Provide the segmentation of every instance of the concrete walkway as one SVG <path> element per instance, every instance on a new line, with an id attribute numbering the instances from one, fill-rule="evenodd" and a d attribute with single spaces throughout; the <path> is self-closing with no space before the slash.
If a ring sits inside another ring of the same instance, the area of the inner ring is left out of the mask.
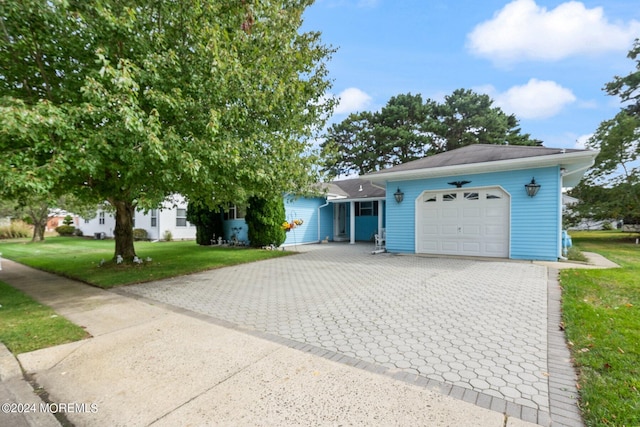
<path id="1" fill-rule="evenodd" d="M 499 426 L 549 425 L 580 425 L 574 397 L 554 395 L 573 381 L 570 366 L 562 361 L 563 336 L 551 337 L 555 328 L 546 324 L 546 288 L 555 282 L 546 280 L 548 267 L 532 264 L 371 255 L 357 245 L 317 245 L 301 248 L 303 254 L 190 276 L 108 292 L 3 260 L 0 279 L 26 292 L 93 334 L 91 339 L 19 355 L 21 367 L 48 393 L 50 402 L 69 405 L 60 413 L 75 425 L 324 425 L 347 424 L 370 425 L 460 425 Z M 432 297 L 431 305 L 415 304 L 415 291 L 453 288 L 461 279 L 452 279 L 454 272 L 488 284 L 509 272 L 534 290 L 511 301 L 499 301 L 492 287 L 481 303 L 463 294 L 470 288 L 454 288 L 458 307 L 455 311 L 439 311 L 442 305 L 453 307 L 450 294 Z M 511 339 L 493 339 L 485 334 L 474 313 L 489 300 L 494 301 L 494 325 L 510 326 L 517 319 L 533 315 L 527 304 L 543 309 L 544 327 L 530 323 L 521 344 L 515 330 Z M 0 400 L 25 404 L 25 395 L 14 390 L 28 385 L 20 378 L 17 362 L 0 346 Z M 490 384 L 497 370 L 530 364 L 537 374 L 516 376 L 521 383 Z M 32 413 L 15 420 L 16 414 L 0 413 L 0 425 L 50 425 L 51 416 L 34 421 Z M 326 278 L 340 268 L 353 269 L 357 256 L 368 262 L 367 268 L 332 285 Z M 430 326 L 417 324 L 416 309 L 425 317 L 450 316 L 435 335 Z M 200 305 L 214 307 L 214 313 L 180 304 L 176 297 L 182 295 L 185 301 L 214 296 Z M 375 278 L 385 275 L 405 283 L 405 289 L 379 287 Z M 408 264 L 418 262 L 421 280 L 412 289 Z M 462 329 L 477 330 L 476 342 L 456 342 Z M 446 361 L 448 368 L 428 370 L 427 356 Z M 438 341 L 439 345 L 415 351 L 420 342 Z M 506 342 L 493 356 L 489 343 Z M 147 292 L 157 293 L 136 300 L 121 293 L 143 295 Z M 378 321 L 364 317 L 372 304 Z M 483 356 L 472 354 L 483 344 L 488 348 Z M 550 365 L 542 366 L 545 351 L 550 354 Z M 192 291 L 207 282 L 209 291 Z M 507 396 L 512 388 L 521 394 L 516 397 Z M 404 313 L 402 318 L 391 317 L 399 309 Z M 530 378 L 532 389 L 524 387 L 526 378 Z M 340 250 L 352 250 L 351 259 Z M 401 335 L 410 330 L 413 338 Z M 415 338 L 420 329 L 424 339 Z"/>

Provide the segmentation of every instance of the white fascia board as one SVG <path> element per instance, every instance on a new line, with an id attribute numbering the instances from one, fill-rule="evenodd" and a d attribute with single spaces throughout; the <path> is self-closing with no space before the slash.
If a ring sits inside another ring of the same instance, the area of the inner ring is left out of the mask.
<path id="1" fill-rule="evenodd" d="M 353 201 L 356 202 L 375 201 L 382 200 L 386 200 L 386 197 L 377 197 L 357 198 L 349 198 L 343 197 L 345 198 L 335 199 L 330 199 L 327 201 L 334 202 L 349 202 Z"/>
<path id="2" fill-rule="evenodd" d="M 478 163 L 403 171 L 383 173 L 361 177 L 369 180 L 373 183 L 381 183 L 447 176 L 454 176 L 466 174 L 474 174 L 538 168 L 553 166 L 558 166 L 565 167 L 569 173 L 580 170 L 584 171 L 593 165 L 594 160 L 599 151 L 580 151 L 582 152 L 564 153 L 542 156 Z"/>

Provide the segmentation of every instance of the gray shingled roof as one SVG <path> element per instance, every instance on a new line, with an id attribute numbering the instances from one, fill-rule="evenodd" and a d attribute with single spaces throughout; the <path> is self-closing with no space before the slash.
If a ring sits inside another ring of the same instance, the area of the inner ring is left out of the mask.
<path id="1" fill-rule="evenodd" d="M 351 179 L 339 180 L 322 184 L 329 194 L 348 199 L 373 198 L 385 198 L 385 190 L 372 184 L 370 180 L 355 178 Z"/>
<path id="2" fill-rule="evenodd" d="M 369 174 L 373 175 L 384 173 L 415 170 L 459 165 L 480 163 L 542 156 L 584 151 L 577 149 L 561 149 L 533 146 L 505 145 L 481 144 L 473 144 L 457 149 L 405 163 L 383 170 Z"/>
<path id="3" fill-rule="evenodd" d="M 358 178 L 350 179 L 335 181 L 331 182 L 341 189 L 347 194 L 349 198 L 364 198 L 385 197 L 385 190 L 377 186 L 372 185 L 372 181 Z"/>

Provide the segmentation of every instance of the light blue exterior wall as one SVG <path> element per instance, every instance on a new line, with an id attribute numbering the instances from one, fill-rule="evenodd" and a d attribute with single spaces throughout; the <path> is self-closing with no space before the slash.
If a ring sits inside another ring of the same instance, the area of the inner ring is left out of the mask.
<path id="1" fill-rule="evenodd" d="M 285 197 L 285 217 L 288 223 L 296 219 L 301 219 L 303 224 L 286 233 L 286 239 L 283 245 L 290 245 L 316 243 L 327 238 L 332 241 L 334 237 L 334 203 L 327 203 L 326 199 L 321 197 L 313 198 L 291 198 Z M 361 241 L 371 241 L 378 228 L 378 216 L 360 216 L 355 218 L 356 240 Z M 239 241 L 248 241 L 248 227 L 244 219 L 224 220 L 223 225 L 225 238 L 229 240 L 235 233 Z M 346 236 L 350 236 L 350 203 L 346 201 Z"/>
<path id="2" fill-rule="evenodd" d="M 386 188 L 386 216 L 387 240 L 386 247 L 389 252 L 408 253 L 415 253 L 415 201 L 424 190 L 442 190 L 454 188 L 446 182 L 462 180 L 472 181 L 464 188 L 500 186 L 510 195 L 511 208 L 510 217 L 510 259 L 557 260 L 561 250 L 561 180 L 559 167 L 553 167 L 468 175 L 463 175 L 417 180 L 388 182 Z M 532 198 L 527 196 L 524 185 L 530 182 L 533 176 L 541 187 L 537 195 Z M 393 194 L 399 187 L 404 194 L 404 200 L 399 205 L 395 200 Z"/>
<path id="3" fill-rule="evenodd" d="M 236 219 L 232 220 L 227 220 L 223 221 L 224 236 L 228 238 L 225 240 L 233 240 L 233 236 L 235 235 L 238 241 L 248 241 L 248 227 L 244 219 Z"/>
<path id="4" fill-rule="evenodd" d="M 293 245 L 297 244 L 318 242 L 319 212 L 318 208 L 326 203 L 325 198 L 297 198 L 295 199 L 285 198 L 285 209 L 286 219 L 289 223 L 296 219 L 303 219 L 303 224 L 286 233 L 286 239 L 283 245 Z M 328 206 L 320 209 L 320 230 L 324 230 L 322 217 L 331 215 L 332 211 Z M 321 232 L 321 238 L 324 238 Z"/>
<path id="5" fill-rule="evenodd" d="M 325 239 L 328 237 L 330 241 L 334 234 L 334 223 L 333 219 L 334 205 L 331 203 L 327 204 L 326 199 L 320 199 L 321 203 L 319 206 L 320 218 L 320 241 Z"/>

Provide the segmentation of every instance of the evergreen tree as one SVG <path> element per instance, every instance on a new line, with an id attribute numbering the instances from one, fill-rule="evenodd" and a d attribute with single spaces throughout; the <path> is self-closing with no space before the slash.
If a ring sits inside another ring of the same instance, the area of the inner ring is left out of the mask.
<path id="1" fill-rule="evenodd" d="M 285 231 L 282 229 L 282 225 L 285 220 L 285 210 L 283 197 L 279 194 L 278 196 L 267 198 L 256 196 L 250 197 L 245 219 L 248 226 L 248 238 L 252 247 L 261 247 L 270 245 L 279 246 L 285 241 L 286 235 Z"/>

